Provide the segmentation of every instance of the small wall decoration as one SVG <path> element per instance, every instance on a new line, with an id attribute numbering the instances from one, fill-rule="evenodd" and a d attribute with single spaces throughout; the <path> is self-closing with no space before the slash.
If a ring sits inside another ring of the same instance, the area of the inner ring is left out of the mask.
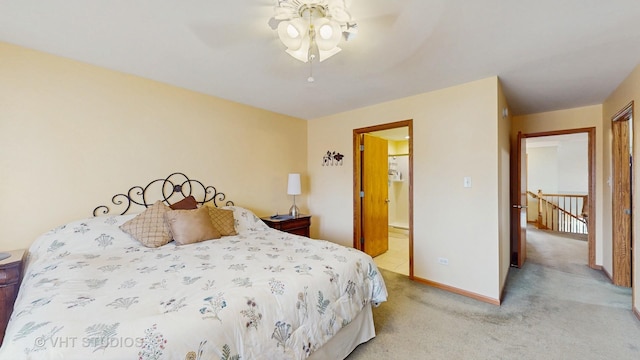
<path id="1" fill-rule="evenodd" d="M 343 161 L 344 155 L 339 153 L 335 151 L 327 151 L 327 152 L 323 157 L 322 166 L 341 166 L 343 165 Z"/>

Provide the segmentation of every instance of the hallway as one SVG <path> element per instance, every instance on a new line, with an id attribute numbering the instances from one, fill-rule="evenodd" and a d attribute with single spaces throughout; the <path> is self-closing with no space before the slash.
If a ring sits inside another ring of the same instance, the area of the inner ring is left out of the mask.
<path id="1" fill-rule="evenodd" d="M 520 281 L 529 278 L 537 277 L 538 281 L 531 281 L 538 290 L 538 296 L 542 298 L 550 296 L 558 300 L 574 302 L 585 304 L 599 304 L 605 306 L 627 309 L 631 318 L 632 289 L 613 285 L 604 271 L 592 269 L 588 266 L 588 242 L 579 235 L 540 230 L 528 225 L 527 232 L 527 259 L 522 269 L 512 268 L 510 278 L 515 279 L 523 277 Z M 508 299 L 510 291 L 508 283 L 505 289 L 505 298 Z M 522 285 L 515 283 L 515 287 Z"/>
<path id="2" fill-rule="evenodd" d="M 602 270 L 600 271 L 589 268 L 588 263 L 588 249 L 587 234 L 577 234 L 563 233 L 545 230 L 540 230 L 530 224 L 527 228 L 527 258 L 526 262 L 529 262 L 545 266 L 545 267 L 567 273 L 588 277 L 607 282 L 611 282 Z"/>

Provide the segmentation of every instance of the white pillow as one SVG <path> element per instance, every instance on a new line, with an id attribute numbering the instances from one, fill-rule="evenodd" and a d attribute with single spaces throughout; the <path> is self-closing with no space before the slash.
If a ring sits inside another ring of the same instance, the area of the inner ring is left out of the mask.
<path id="1" fill-rule="evenodd" d="M 266 230 L 270 228 L 258 217 L 251 211 L 247 209 L 237 206 L 225 206 L 221 209 L 228 209 L 233 210 L 233 212 L 235 223 L 235 228 L 237 233 L 241 233 L 249 231 L 255 231 Z"/>

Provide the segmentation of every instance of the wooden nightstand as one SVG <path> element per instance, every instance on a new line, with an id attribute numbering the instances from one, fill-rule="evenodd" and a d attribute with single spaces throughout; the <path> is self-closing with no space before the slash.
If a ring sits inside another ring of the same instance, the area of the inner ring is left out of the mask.
<path id="1" fill-rule="evenodd" d="M 310 222 L 311 216 L 309 215 L 301 215 L 296 218 L 285 219 L 266 217 L 261 218 L 269 227 L 286 232 L 298 235 L 309 237 L 309 229 L 311 221 Z"/>
<path id="2" fill-rule="evenodd" d="M 2 342 L 7 324 L 13 310 L 13 306 L 21 283 L 25 250 L 16 250 L 14 251 L 9 251 L 10 257 L 0 261 L 0 345 Z"/>

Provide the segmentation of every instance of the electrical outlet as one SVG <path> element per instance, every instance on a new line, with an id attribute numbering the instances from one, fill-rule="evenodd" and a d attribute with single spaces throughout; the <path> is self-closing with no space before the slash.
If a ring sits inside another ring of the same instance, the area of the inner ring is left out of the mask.
<path id="1" fill-rule="evenodd" d="M 449 260 L 446 258 L 439 257 L 438 259 L 438 263 L 443 265 L 447 265 L 449 264 Z"/>

